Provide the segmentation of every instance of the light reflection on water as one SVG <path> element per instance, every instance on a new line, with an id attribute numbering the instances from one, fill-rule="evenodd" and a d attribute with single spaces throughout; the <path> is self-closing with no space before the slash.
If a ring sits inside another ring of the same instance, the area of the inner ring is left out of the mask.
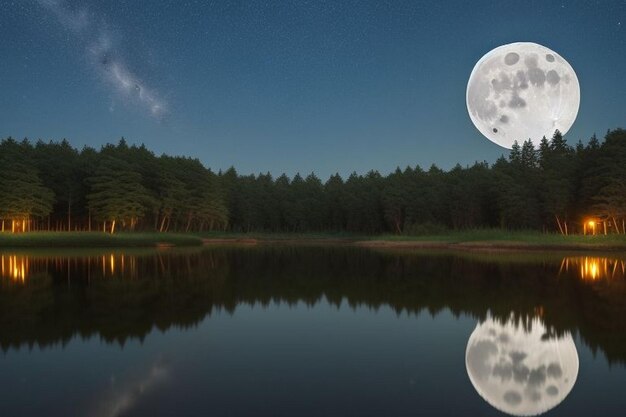
<path id="1" fill-rule="evenodd" d="M 102 256 L 94 259 L 95 263 L 101 265 L 102 272 L 102 276 L 105 277 L 119 276 L 127 278 L 133 278 L 137 276 L 136 264 L 137 256 L 129 256 L 122 254 L 111 253 L 111 254 Z"/>
<path id="2" fill-rule="evenodd" d="M 11 281 L 17 283 L 25 283 L 29 272 L 29 256 L 7 255 L 0 255 L 0 274 L 2 278 L 7 278 Z"/>
<path id="3" fill-rule="evenodd" d="M 23 371 L 14 360 L 23 356 L 22 367 L 30 371 L 31 379 L 40 377 L 43 362 L 57 379 L 79 388 L 82 380 L 91 383 L 90 391 L 104 393 L 86 406 L 95 415 L 125 415 L 154 404 L 152 411 L 183 401 L 186 395 L 196 396 L 187 406 L 214 415 L 250 415 L 259 404 L 272 404 L 265 414 L 308 415 L 305 409 L 288 408 L 273 414 L 287 398 L 296 398 L 301 404 L 321 403 L 343 407 L 341 415 L 409 415 L 414 404 L 431 401 L 439 407 L 450 405 L 441 415 L 492 415 L 498 409 L 514 415 L 538 414 L 554 407 L 553 413 L 571 416 L 572 410 L 590 411 L 576 398 L 589 399 L 597 384 L 584 369 L 612 378 L 606 364 L 616 364 L 621 377 L 626 356 L 626 323 L 624 261 L 612 256 L 482 256 L 446 253 L 391 253 L 352 248 L 296 248 L 280 247 L 115 252 L 111 250 L 0 255 L 0 349 L 0 390 Z M 5 410 L 22 411 L 17 389 L 0 408 L 0 415 L 19 415 Z M 96 350 L 94 365 L 108 354 L 113 356 L 90 374 L 80 358 L 90 356 Z M 235 392 L 265 398 L 246 409 L 244 402 L 228 397 Z M 173 363 L 157 361 L 134 369 L 138 361 L 163 353 L 172 355 Z M 47 354 L 59 360 L 59 366 L 78 377 L 73 383 L 42 356 Z M 342 398 L 355 398 L 368 387 L 372 390 L 362 397 L 362 404 L 340 402 Z M 466 404 L 456 410 L 449 397 L 466 395 Z M 608 405 L 615 409 L 625 404 L 619 395 Z M 321 390 L 344 393 L 320 400 Z M 33 388 L 33 398 L 45 399 L 44 392 Z M 408 392 L 404 380 L 422 391 Z M 467 373 L 461 372 L 465 346 Z M 445 396 L 437 390 L 445 385 L 449 391 Z M 56 415 L 78 415 L 59 409 Z M 229 413 L 236 401 L 239 412 Z M 269 380 L 279 387 L 270 391 Z M 582 367 L 578 376 L 578 353 Z"/>
<path id="4" fill-rule="evenodd" d="M 568 331 L 562 335 L 550 335 L 545 323 L 538 316 L 527 320 L 517 320 L 512 317 L 506 321 L 489 318 L 477 325 L 469 338 L 466 350 L 466 367 L 469 379 L 479 395 L 493 407 L 508 414 L 516 416 L 540 415 L 557 406 L 568 396 L 576 381 L 579 369 L 579 356 L 572 336 Z"/>
<path id="5" fill-rule="evenodd" d="M 575 256 L 573 257 L 564 257 L 561 263 L 560 273 L 573 271 L 577 273 L 580 279 L 587 281 L 593 281 L 605 279 L 625 278 L 626 274 L 626 261 L 617 258 L 590 256 Z"/>
<path id="6" fill-rule="evenodd" d="M 67 270 L 69 280 L 74 275 L 91 279 L 93 275 L 98 278 L 103 277 L 136 278 L 140 275 L 137 265 L 138 260 L 141 256 L 113 252 L 95 256 L 73 257 L 56 256 L 52 257 L 35 257 L 27 255 L 7 254 L 0 255 L 0 277 L 7 279 L 15 283 L 26 283 L 31 271 L 46 270 L 50 267 Z M 626 278 L 626 260 L 614 257 L 600 256 L 567 256 L 562 258 L 557 275 L 574 274 L 583 281 L 596 281 L 606 279 L 613 279 Z M 164 265 L 163 257 L 159 255 L 156 260 L 156 266 L 162 274 L 169 268 Z M 31 264 L 35 264 L 33 269 Z"/>
<path id="7" fill-rule="evenodd" d="M 93 278 L 109 278 L 114 277 L 128 279 L 137 278 L 140 274 L 137 268 L 138 259 L 142 259 L 142 256 L 124 254 L 113 252 L 100 255 L 88 256 L 35 256 L 20 254 L 0 254 L 0 278 L 11 283 L 26 284 L 31 276 L 36 273 L 45 273 L 51 271 L 63 271 L 68 281 L 75 278 L 91 280 Z M 161 261 L 160 265 L 163 273 L 165 267 Z"/>

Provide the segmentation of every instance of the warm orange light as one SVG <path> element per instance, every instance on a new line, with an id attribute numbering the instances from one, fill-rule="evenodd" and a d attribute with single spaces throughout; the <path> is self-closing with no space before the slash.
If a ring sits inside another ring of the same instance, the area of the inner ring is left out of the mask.
<path id="1" fill-rule="evenodd" d="M 588 259 L 590 258 L 585 258 L 584 263 L 584 269 L 583 278 L 588 278 L 592 280 L 599 278 L 600 272 L 600 265 L 601 260 L 594 258 Z"/>
<path id="2" fill-rule="evenodd" d="M 596 233 L 596 221 L 591 219 L 583 223 L 584 229 L 583 231 L 585 235 L 588 233 L 595 235 Z"/>
<path id="3" fill-rule="evenodd" d="M 3 277 L 7 277 L 13 281 L 21 283 L 25 283 L 28 273 L 28 258 L 13 255 L 9 255 L 6 260 L 4 256 L 0 257 L 1 268 L 0 269 Z"/>
<path id="4" fill-rule="evenodd" d="M 580 278 L 589 281 L 595 281 L 603 279 L 610 279 L 622 276 L 626 276 L 626 261 L 621 259 L 602 257 L 570 257 L 566 258 L 562 261 L 559 275 L 564 271 L 569 271 L 572 266 L 578 273 Z"/>
<path id="5" fill-rule="evenodd" d="M 114 275 L 115 273 L 115 259 L 113 254 L 111 254 L 110 257 L 110 266 L 111 274 Z"/>

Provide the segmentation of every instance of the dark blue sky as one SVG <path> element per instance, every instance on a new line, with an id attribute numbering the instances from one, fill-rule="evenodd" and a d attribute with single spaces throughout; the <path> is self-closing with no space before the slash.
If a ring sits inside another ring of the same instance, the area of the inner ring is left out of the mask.
<path id="1" fill-rule="evenodd" d="M 157 153 L 195 156 L 215 170 L 233 165 L 242 173 L 318 173 L 323 179 L 332 173 L 364 172 L 374 168 L 385 174 L 399 166 L 436 164 L 445 168 L 485 160 L 492 162 L 506 151 L 481 136 L 469 119 L 465 103 L 466 82 L 474 65 L 481 56 L 498 45 L 519 41 L 539 42 L 564 56 L 576 70 L 581 86 L 581 104 L 577 120 L 567 136 L 571 143 L 626 124 L 626 0 L 582 1 L 350 1 L 242 1 L 0 0 L 0 137 L 66 139 L 76 146 L 98 146 L 125 136 L 130 143 L 144 143 Z"/>

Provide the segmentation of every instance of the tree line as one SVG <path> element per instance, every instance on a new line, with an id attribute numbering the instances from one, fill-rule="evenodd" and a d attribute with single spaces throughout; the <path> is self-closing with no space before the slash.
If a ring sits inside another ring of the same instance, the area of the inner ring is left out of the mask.
<path id="1" fill-rule="evenodd" d="M 0 218 L 3 230 L 9 227 L 21 230 L 102 230 L 112 233 L 118 230 L 198 231 L 226 227 L 228 223 L 228 210 L 220 191 L 217 177 L 196 159 L 155 155 L 144 146 L 129 146 L 123 138 L 117 145 L 107 144 L 98 151 L 88 146 L 78 151 L 66 141 L 46 143 L 39 141 L 33 145 L 26 139 L 20 142 L 8 138 L 0 143 Z"/>
<path id="2" fill-rule="evenodd" d="M 67 142 L 19 141 L 9 138 L 0 142 L 0 218 L 3 230 L 104 230 L 112 233 L 117 230 L 196 231 L 226 230 L 242 232 L 327 232 L 422 234 L 478 228 L 529 229 L 566 234 L 582 232 L 585 219 L 593 219 L 603 225 L 599 232 L 626 233 L 626 129 L 609 130 L 601 142 L 594 136 L 585 144 L 579 142 L 572 147 L 557 130 L 550 141 L 543 137 L 536 149 L 530 140 L 514 146 L 506 159 L 503 155 L 494 163 L 480 162 L 464 167 L 458 165 L 447 171 L 433 165 L 426 170 L 418 166 L 399 169 L 385 176 L 374 170 L 362 175 L 354 173 L 344 179 L 337 173 L 324 182 L 313 173 L 306 176 L 239 175 L 234 168 L 217 172 L 208 169 L 197 159 L 154 154 L 144 146 L 129 146 L 123 138 L 116 144 L 107 144 L 99 150 L 88 147 L 78 150 Z"/>

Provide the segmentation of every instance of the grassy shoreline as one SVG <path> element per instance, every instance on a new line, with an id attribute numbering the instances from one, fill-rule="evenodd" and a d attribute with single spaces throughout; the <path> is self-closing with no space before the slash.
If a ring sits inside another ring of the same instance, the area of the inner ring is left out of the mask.
<path id="1" fill-rule="evenodd" d="M 583 250 L 626 251 L 626 235 L 566 236 L 528 231 L 473 230 L 432 235 L 418 236 L 396 235 L 363 235 L 339 233 L 240 233 L 224 232 L 183 234 L 179 233 L 119 233 L 112 235 L 99 232 L 35 232 L 20 234 L 0 233 L 0 248 L 79 248 L 180 247 L 220 244 L 343 244 L 363 247 L 394 248 L 452 249 L 489 251 L 510 250 Z"/>
<path id="2" fill-rule="evenodd" d="M 548 234 L 532 231 L 511 231 L 492 229 L 456 231 L 441 234 L 416 236 L 402 235 L 361 235 L 320 233 L 316 234 L 232 233 L 215 233 L 203 236 L 205 244 L 238 243 L 244 244 L 267 243 L 327 243 L 348 244 L 361 247 L 382 248 L 446 249 L 470 251 L 536 251 L 540 250 L 559 251 L 575 250 L 580 251 L 626 251 L 626 235 L 603 235 L 589 236 L 578 235 L 564 236 L 556 234 Z"/>
<path id="3" fill-rule="evenodd" d="M 29 232 L 20 234 L 0 233 L 0 248 L 104 248 L 155 247 L 186 246 L 200 246 L 204 243 L 201 238 L 197 236 L 186 234 L 162 233 L 117 233 L 113 235 L 101 232 Z"/>

